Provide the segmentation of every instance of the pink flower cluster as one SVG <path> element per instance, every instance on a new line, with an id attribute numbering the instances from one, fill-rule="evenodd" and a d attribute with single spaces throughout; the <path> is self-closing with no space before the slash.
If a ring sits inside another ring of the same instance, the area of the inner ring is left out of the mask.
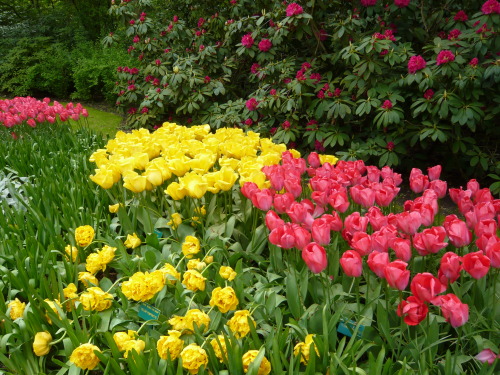
<path id="1" fill-rule="evenodd" d="M 246 48 L 250 48 L 253 46 L 254 42 L 254 40 L 251 34 L 250 33 L 244 35 L 241 40 L 241 44 Z"/>
<path id="2" fill-rule="evenodd" d="M 328 163 L 321 163 L 319 155 L 313 152 L 306 159 L 294 158 L 290 152 L 284 152 L 281 165 L 266 166 L 262 169 L 270 182 L 270 188 L 259 189 L 255 183 L 246 182 L 240 190 L 260 210 L 267 211 L 265 221 L 270 232 L 269 242 L 284 249 L 298 248 L 305 263 L 315 274 L 324 271 L 329 263 L 325 246 L 331 243 L 332 232 L 339 232 L 350 248 L 340 256 L 340 265 L 347 276 L 358 277 L 363 274 L 363 260 L 365 256 L 368 268 L 380 278 L 385 279 L 391 288 L 405 290 L 409 284 L 412 295 L 399 303 L 397 312 L 408 325 L 417 325 L 426 317 L 431 305 L 438 307 L 444 317 L 454 328 L 465 324 L 469 317 L 469 308 L 453 293 L 444 294 L 450 284 L 456 282 L 463 271 L 475 279 L 480 279 L 488 273 L 491 267 L 500 268 L 500 239 L 497 235 L 498 223 L 500 216 L 500 199 L 495 200 L 488 188 L 480 189 L 475 179 L 468 182 L 467 189 L 450 189 L 450 195 L 465 217 L 465 221 L 454 215 L 448 215 L 440 226 L 434 222 L 439 209 L 438 200 L 447 194 L 447 182 L 440 180 L 441 166 L 430 167 L 426 174 L 415 168 L 410 174 L 410 186 L 413 191 L 423 194 L 413 200 L 404 202 L 404 212 L 384 215 L 380 207 L 388 207 L 398 193 L 402 178 L 388 167 L 379 168 L 365 165 L 363 161 L 348 162 L 340 161 L 334 166 Z M 407 265 L 414 255 L 429 256 L 445 251 L 446 247 L 450 249 L 441 256 L 437 277 L 427 271 L 413 276 Z M 472 241 L 475 234 L 478 251 L 469 252 L 461 256 L 455 252 L 455 248 L 465 249 Z M 366 209 L 364 216 L 358 211 L 343 215 L 353 203 Z M 300 199 L 306 191 L 303 186 L 310 186 L 310 199 Z"/>
<path id="3" fill-rule="evenodd" d="M 32 127 L 36 127 L 37 123 L 39 124 L 48 122 L 52 124 L 57 121 L 58 116 L 60 121 L 64 122 L 70 119 L 76 121 L 80 120 L 80 116 L 87 117 L 89 112 L 79 103 L 75 105 L 73 103 L 69 103 L 65 106 L 55 101 L 50 106 L 50 98 L 45 98 L 41 101 L 31 97 L 17 97 L 11 100 L 0 100 L 0 123 L 9 128 L 25 123 Z"/>
<path id="4" fill-rule="evenodd" d="M 481 10 L 483 14 L 500 14 L 500 3 L 496 0 L 488 0 L 482 5 Z"/>
<path id="5" fill-rule="evenodd" d="M 426 62 L 423 57 L 419 55 L 415 55 L 410 58 L 408 62 L 408 70 L 410 74 L 414 74 L 418 71 L 424 69 L 426 66 Z"/>
<path id="6" fill-rule="evenodd" d="M 375 39 L 382 40 L 387 40 L 396 41 L 396 40 L 393 34 L 395 32 L 391 29 L 386 29 L 383 34 L 378 32 L 374 33 L 372 37 Z"/>
<path id="7" fill-rule="evenodd" d="M 259 42 L 258 46 L 259 50 L 263 52 L 265 52 L 269 51 L 272 47 L 273 46 L 272 43 L 269 39 L 263 39 Z"/>
<path id="8" fill-rule="evenodd" d="M 394 4 L 400 8 L 403 8 L 408 6 L 411 1 L 412 0 L 394 0 Z"/>
<path id="9" fill-rule="evenodd" d="M 436 64 L 439 65 L 445 64 L 451 62 L 452 62 L 455 60 L 455 56 L 453 52 L 449 50 L 443 50 L 439 52 L 436 59 Z"/>

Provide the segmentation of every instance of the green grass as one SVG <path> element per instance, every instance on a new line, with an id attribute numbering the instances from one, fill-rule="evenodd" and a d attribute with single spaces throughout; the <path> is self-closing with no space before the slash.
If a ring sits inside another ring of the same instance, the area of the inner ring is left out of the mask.
<path id="1" fill-rule="evenodd" d="M 122 117 L 119 115 L 114 113 L 93 108 L 87 105 L 82 105 L 88 110 L 89 116 L 82 122 L 87 124 L 88 128 L 96 132 L 110 137 L 114 137 L 122 121 Z M 72 127 L 77 128 L 80 126 L 78 122 L 70 121 Z"/>

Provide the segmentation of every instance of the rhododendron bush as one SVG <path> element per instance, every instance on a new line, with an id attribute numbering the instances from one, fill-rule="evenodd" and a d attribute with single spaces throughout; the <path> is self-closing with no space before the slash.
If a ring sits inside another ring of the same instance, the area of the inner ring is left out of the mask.
<path id="1" fill-rule="evenodd" d="M 114 1 L 110 11 L 124 20 L 126 26 L 121 32 L 129 53 L 137 61 L 133 66 L 117 66 L 117 105 L 127 113 L 131 127 L 147 125 L 151 127 L 171 118 L 210 124 L 214 127 L 235 126 L 247 128 L 294 147 L 332 153 L 344 160 L 362 159 L 377 166 L 405 164 L 407 171 L 416 166 L 423 167 L 440 159 L 447 172 L 471 176 L 473 165 L 476 178 L 492 173 L 498 175 L 498 153 L 491 142 L 499 138 L 498 130 L 500 69 L 498 28 L 500 24 L 498 1 L 472 2 L 402 1 L 266 1 L 236 0 L 192 5 L 188 13 L 183 2 L 161 2 L 161 6 L 148 0 Z M 103 40 L 109 44 L 119 41 L 119 31 Z"/>

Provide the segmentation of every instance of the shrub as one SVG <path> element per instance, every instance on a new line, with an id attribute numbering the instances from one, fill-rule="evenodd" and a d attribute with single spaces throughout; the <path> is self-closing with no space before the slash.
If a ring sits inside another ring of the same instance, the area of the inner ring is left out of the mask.
<path id="1" fill-rule="evenodd" d="M 289 4 L 276 1 L 260 4 L 244 0 L 221 4 L 213 15 L 199 4 L 193 8 L 199 15 L 203 8 L 207 13 L 192 24 L 174 17 L 175 10 L 184 15 L 184 5 L 172 6 L 169 21 L 165 21 L 166 12 L 156 13 L 146 6 L 151 2 L 134 0 L 112 5 L 111 12 L 125 19 L 130 55 L 137 59 L 133 66 L 118 68 L 117 105 L 129 114 L 131 126 L 153 125 L 172 116 L 180 116 L 198 122 L 206 122 L 217 128 L 221 126 L 242 126 L 266 134 L 273 134 L 276 141 L 318 149 L 344 149 L 337 155 L 346 160 L 361 158 L 383 165 L 396 165 L 411 159 L 418 167 L 430 158 L 449 159 L 448 169 L 467 174 L 470 166 L 492 171 L 499 168 L 498 155 L 489 141 L 499 135 L 494 121 L 499 112 L 500 96 L 495 88 L 500 80 L 500 67 L 495 54 L 499 47 L 495 29 L 500 25 L 499 14 L 463 3 L 396 2 L 387 6 L 377 1 L 355 4 L 337 1 Z M 109 35 L 104 43 L 112 44 L 117 38 Z M 257 105 L 247 105 L 252 98 Z"/>

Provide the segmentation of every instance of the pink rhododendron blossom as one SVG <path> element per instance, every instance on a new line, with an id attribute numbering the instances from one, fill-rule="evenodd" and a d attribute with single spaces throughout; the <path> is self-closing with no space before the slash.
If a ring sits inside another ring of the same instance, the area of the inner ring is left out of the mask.
<path id="1" fill-rule="evenodd" d="M 303 13 L 303 9 L 299 4 L 295 3 L 291 3 L 287 6 L 286 11 L 286 16 L 289 17 L 296 16 L 294 15 L 299 15 Z"/>
<path id="2" fill-rule="evenodd" d="M 424 93 L 423 97 L 427 100 L 433 99 L 432 98 L 434 95 L 434 91 L 431 89 L 427 89 Z"/>
<path id="3" fill-rule="evenodd" d="M 250 48 L 252 47 L 254 43 L 254 38 L 253 40 L 251 33 L 244 35 L 241 40 L 241 44 L 246 48 Z"/>
<path id="4" fill-rule="evenodd" d="M 361 4 L 366 7 L 368 7 L 376 5 L 377 1 L 378 0 L 361 0 Z"/>
<path id="5" fill-rule="evenodd" d="M 454 19 L 456 21 L 461 21 L 463 22 L 468 20 L 468 16 L 462 9 L 455 14 Z"/>
<path id="6" fill-rule="evenodd" d="M 410 58 L 408 62 L 408 70 L 410 74 L 413 74 L 420 70 L 424 69 L 426 66 L 426 62 L 423 57 L 419 55 L 415 55 Z"/>
<path id="7" fill-rule="evenodd" d="M 469 63 L 470 66 L 475 67 L 478 65 L 478 58 L 473 58 Z"/>
<path id="8" fill-rule="evenodd" d="M 392 108 L 393 106 L 392 102 L 389 100 L 385 100 L 381 107 L 382 108 L 388 110 Z"/>
<path id="9" fill-rule="evenodd" d="M 447 64 L 445 63 L 453 62 L 455 59 L 455 55 L 449 50 L 441 50 L 437 56 L 436 60 L 436 64 L 438 65 Z"/>
<path id="10" fill-rule="evenodd" d="M 408 6 L 411 0 L 394 0 L 394 4 L 400 8 L 403 8 Z"/>
<path id="11" fill-rule="evenodd" d="M 263 52 L 265 52 L 269 51 L 272 47 L 272 42 L 268 39 L 263 39 L 259 42 L 258 46 L 259 50 Z"/>
<path id="12" fill-rule="evenodd" d="M 454 29 L 450 31 L 448 35 L 448 40 L 456 40 L 460 36 L 462 32 L 461 31 L 457 29 Z"/>
<path id="13" fill-rule="evenodd" d="M 500 3 L 496 0 L 488 0 L 482 5 L 481 10 L 483 14 L 493 14 L 495 13 L 500 14 Z"/>
<path id="14" fill-rule="evenodd" d="M 259 103 L 258 102 L 255 98 L 249 98 L 251 99 L 247 100 L 246 104 L 245 104 L 247 109 L 250 111 L 255 111 L 257 108 Z"/>

